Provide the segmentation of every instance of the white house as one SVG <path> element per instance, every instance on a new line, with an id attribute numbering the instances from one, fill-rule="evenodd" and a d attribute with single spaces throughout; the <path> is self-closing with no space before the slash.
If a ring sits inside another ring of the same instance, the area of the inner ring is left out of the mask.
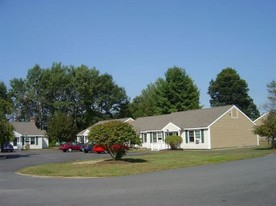
<path id="1" fill-rule="evenodd" d="M 15 149 L 20 148 L 20 147 L 24 149 L 27 143 L 30 145 L 30 149 L 37 149 L 48 148 L 49 144 L 48 138 L 46 138 L 44 129 L 43 131 L 37 128 L 34 122 L 10 122 L 10 124 L 14 127 L 14 131 L 15 139 L 12 143 Z"/>
<path id="2" fill-rule="evenodd" d="M 96 125 L 102 124 L 110 121 L 117 121 L 126 122 L 131 123 L 129 122 L 135 121 L 131 118 L 122 118 L 120 119 L 116 119 L 108 120 L 100 121 L 90 127 L 85 129 L 85 130 L 82 131 L 77 134 L 77 142 L 83 143 L 87 143 L 89 141 L 88 138 L 89 133 L 91 128 Z"/>

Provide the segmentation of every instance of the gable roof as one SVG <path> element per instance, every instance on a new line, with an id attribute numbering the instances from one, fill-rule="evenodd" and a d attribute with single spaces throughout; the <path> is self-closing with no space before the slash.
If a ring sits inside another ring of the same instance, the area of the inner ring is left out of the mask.
<path id="1" fill-rule="evenodd" d="M 170 113 L 172 114 L 160 115 L 156 116 L 144 117 L 139 118 L 132 122 L 131 123 L 134 127 L 136 130 L 140 131 L 161 130 L 170 122 L 183 129 L 188 128 L 198 128 L 207 127 L 229 110 L 233 107 L 235 107 L 233 105 L 229 105 L 227 106 L 223 106 L 211 108 L 204 109 L 192 110 L 180 112 Z"/>
<path id="2" fill-rule="evenodd" d="M 45 131 L 43 130 L 38 129 L 35 125 L 34 123 L 30 122 L 10 122 L 10 124 L 14 127 L 14 131 L 22 135 L 40 136 L 44 136 L 45 135 Z"/>
<path id="3" fill-rule="evenodd" d="M 130 122 L 135 121 L 131 118 L 122 118 L 118 119 L 113 119 L 100 121 L 93 125 L 94 126 L 102 124 L 109 122 L 115 121 L 119 121 L 125 123 L 126 122 Z"/>
<path id="4" fill-rule="evenodd" d="M 254 123 L 258 125 L 262 123 L 267 117 L 269 114 L 269 112 L 267 112 L 265 113 L 259 117 L 255 120 L 254 119 Z"/>
<path id="5" fill-rule="evenodd" d="M 86 131 L 88 130 L 88 131 L 94 126 L 106 123 L 112 121 L 128 122 L 130 122 L 134 121 L 133 119 L 128 117 L 128 118 L 113 119 L 100 121 L 93 125 L 88 128 L 85 129 L 78 133 L 77 136 L 83 136 Z"/>

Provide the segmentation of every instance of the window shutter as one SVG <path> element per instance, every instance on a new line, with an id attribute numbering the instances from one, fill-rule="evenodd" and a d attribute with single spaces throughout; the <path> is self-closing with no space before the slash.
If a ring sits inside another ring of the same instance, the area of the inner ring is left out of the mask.
<path id="1" fill-rule="evenodd" d="M 186 139 L 185 137 L 186 140 L 186 143 L 188 143 L 188 131 L 186 129 L 185 134 Z"/>
<path id="2" fill-rule="evenodd" d="M 201 139 L 202 141 L 200 142 L 204 143 L 204 130 L 202 128 L 201 133 Z"/>

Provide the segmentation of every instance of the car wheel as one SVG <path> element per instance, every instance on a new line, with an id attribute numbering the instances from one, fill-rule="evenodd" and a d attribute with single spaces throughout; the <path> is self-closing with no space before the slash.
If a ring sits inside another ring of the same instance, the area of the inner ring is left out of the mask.
<path id="1" fill-rule="evenodd" d="M 68 151 L 71 152 L 72 152 L 72 148 L 69 148 Z"/>

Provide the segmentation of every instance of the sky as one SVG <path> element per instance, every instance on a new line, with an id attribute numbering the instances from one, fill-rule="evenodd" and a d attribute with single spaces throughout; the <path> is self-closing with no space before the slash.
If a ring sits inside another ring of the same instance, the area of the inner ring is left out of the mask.
<path id="1" fill-rule="evenodd" d="M 111 0 L 0 0 L 0 81 L 4 82 L 9 89 L 9 81 L 15 78 L 26 78 L 27 73 L 36 63 L 43 68 L 50 68 L 54 62 L 69 66 L 79 66 L 83 64 L 91 68 L 96 67 L 102 74 L 107 73 L 112 76 L 117 85 L 124 87 L 128 96 L 132 99 L 141 94 L 148 84 L 153 83 L 159 78 L 163 78 L 167 69 L 175 66 L 183 68 L 200 90 L 200 103 L 205 107 L 210 107 L 209 101 L 211 97 L 207 94 L 210 81 L 215 78 L 224 68 L 231 67 L 247 82 L 250 96 L 258 108 L 267 101 L 267 84 L 276 79 L 276 0 L 270 0 Z"/>

